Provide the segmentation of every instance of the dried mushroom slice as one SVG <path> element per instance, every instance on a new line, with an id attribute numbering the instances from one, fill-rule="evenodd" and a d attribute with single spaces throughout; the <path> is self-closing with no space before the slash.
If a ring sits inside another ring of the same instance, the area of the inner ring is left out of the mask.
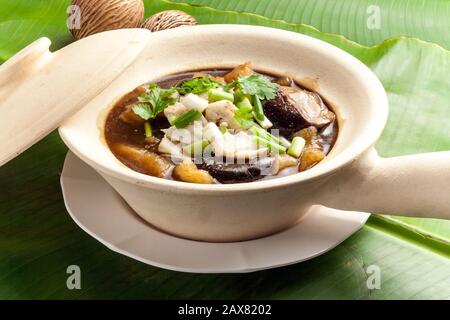
<path id="1" fill-rule="evenodd" d="M 290 136 L 294 132 L 309 126 L 320 128 L 334 121 L 335 117 L 334 113 L 329 110 L 318 94 L 298 88 L 281 86 L 275 98 L 271 100 L 268 100 L 263 103 L 264 112 L 267 117 L 273 124 L 273 128 L 279 129 L 281 133 Z"/>

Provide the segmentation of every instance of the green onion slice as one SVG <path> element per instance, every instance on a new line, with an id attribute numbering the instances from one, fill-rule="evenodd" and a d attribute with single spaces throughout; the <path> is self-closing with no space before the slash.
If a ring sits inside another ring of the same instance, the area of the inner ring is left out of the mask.
<path id="1" fill-rule="evenodd" d="M 203 151 L 210 143 L 208 140 L 204 139 L 203 139 L 187 145 L 182 148 L 184 153 L 193 156 L 198 156 L 202 155 Z"/>
<path id="2" fill-rule="evenodd" d="M 269 150 L 274 151 L 278 153 L 286 153 L 286 148 L 281 145 L 276 143 L 273 141 L 267 140 L 259 136 L 255 136 L 256 142 L 259 144 L 257 145 L 262 145 L 268 148 Z"/>
<path id="3" fill-rule="evenodd" d="M 288 154 L 294 157 L 299 158 L 304 148 L 305 144 L 305 139 L 301 137 L 294 137 L 294 138 L 291 145 L 287 151 Z"/>
<path id="4" fill-rule="evenodd" d="M 234 96 L 232 93 L 226 92 L 222 90 L 218 89 L 210 89 L 208 92 L 208 98 L 209 102 L 213 102 L 223 100 L 227 100 L 229 101 L 234 102 Z"/>
<path id="5" fill-rule="evenodd" d="M 145 132 L 145 136 L 148 138 L 152 137 L 152 131 L 151 124 L 149 122 L 145 122 L 144 125 Z"/>
<path id="6" fill-rule="evenodd" d="M 257 126 L 254 126 L 250 127 L 249 131 L 258 136 L 266 140 L 271 141 L 275 143 L 283 146 L 286 147 L 284 141 L 282 141 L 281 137 L 279 138 L 271 134 L 267 131 Z"/>
<path id="7" fill-rule="evenodd" d="M 260 100 L 257 96 L 253 96 L 253 105 L 255 117 L 258 121 L 264 121 L 265 117 L 263 110 L 262 104 Z"/>
<path id="8" fill-rule="evenodd" d="M 182 128 L 186 127 L 193 122 L 201 118 L 202 114 L 197 110 L 196 109 L 192 109 L 188 111 L 187 111 L 171 121 L 171 124 L 175 126 L 177 128 Z"/>
<path id="9" fill-rule="evenodd" d="M 253 107 L 249 99 L 248 98 L 244 98 L 244 99 L 236 104 L 237 107 L 244 112 L 251 112 L 253 109 Z"/>

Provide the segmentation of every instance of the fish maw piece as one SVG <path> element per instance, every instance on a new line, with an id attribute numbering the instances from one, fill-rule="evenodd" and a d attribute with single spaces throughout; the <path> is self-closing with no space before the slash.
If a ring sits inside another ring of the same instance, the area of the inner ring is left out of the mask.
<path id="1" fill-rule="evenodd" d="M 219 125 L 222 123 L 226 123 L 229 129 L 245 129 L 240 124 L 235 118 L 235 111 L 239 109 L 231 102 L 226 100 L 221 100 L 216 102 L 209 104 L 205 111 L 205 117 L 209 122 L 213 122 Z"/>
<path id="2" fill-rule="evenodd" d="M 193 162 L 189 161 L 185 161 L 177 165 L 174 169 L 172 173 L 172 177 L 176 180 L 186 182 L 204 184 L 210 184 L 214 183 L 214 179 L 212 177 L 207 171 L 199 169 L 197 167 Z"/>
<path id="3" fill-rule="evenodd" d="M 325 154 L 324 153 L 321 149 L 316 148 L 312 147 L 314 148 L 308 148 L 303 150 L 300 161 L 300 164 L 297 170 L 301 172 L 309 169 L 314 166 L 325 158 Z"/>
<path id="4" fill-rule="evenodd" d="M 246 63 L 240 65 L 236 67 L 231 71 L 224 76 L 225 82 L 230 83 L 237 80 L 238 78 L 251 75 L 255 72 L 250 68 L 251 64 L 250 62 L 246 62 Z"/>
<path id="5" fill-rule="evenodd" d="M 139 125 L 144 124 L 145 120 L 134 112 L 133 107 L 137 104 L 131 104 L 127 106 L 126 106 L 124 111 L 120 114 L 119 119 L 124 122 L 130 124 L 135 125 Z"/>
<path id="6" fill-rule="evenodd" d="M 319 136 L 317 128 L 310 126 L 299 131 L 294 134 L 294 136 L 301 137 L 305 140 L 305 146 L 300 158 L 300 164 L 298 168 L 299 172 L 309 169 L 321 161 L 325 158 L 325 154 L 323 150 L 323 145 Z"/>
<path id="7" fill-rule="evenodd" d="M 131 92 L 123 97 L 118 104 L 126 105 L 125 110 L 120 114 L 119 119 L 129 124 L 135 125 L 144 124 L 145 120 L 133 112 L 133 108 L 138 102 L 138 97 L 146 92 L 146 88 L 142 86 L 139 86 Z"/>
<path id="8" fill-rule="evenodd" d="M 277 174 L 282 170 L 289 167 L 297 166 L 299 162 L 298 159 L 295 158 L 286 154 L 280 154 L 275 156 L 275 167 L 274 174 Z"/>
<path id="9" fill-rule="evenodd" d="M 304 139 L 305 141 L 305 147 L 308 148 L 315 146 L 319 147 L 321 146 L 320 137 L 317 128 L 313 126 L 310 126 L 299 131 L 294 134 L 294 137 L 300 137 Z"/>
<path id="10" fill-rule="evenodd" d="M 149 151 L 145 149 L 138 148 L 124 144 L 115 144 L 112 148 L 119 157 L 121 161 L 125 163 L 134 170 L 143 173 L 162 178 L 166 176 L 173 166 L 172 162 L 165 158 L 153 152 Z"/>

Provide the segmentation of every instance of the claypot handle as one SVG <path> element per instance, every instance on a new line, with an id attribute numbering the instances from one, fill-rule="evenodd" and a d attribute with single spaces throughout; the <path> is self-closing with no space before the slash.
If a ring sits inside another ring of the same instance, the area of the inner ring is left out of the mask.
<path id="1" fill-rule="evenodd" d="M 374 149 L 337 174 L 336 179 L 330 179 L 327 184 L 320 203 L 326 206 L 338 209 L 346 210 L 388 214 L 413 217 L 420 217 L 446 219 L 450 219 L 450 152 L 440 152 L 419 154 L 389 158 L 382 158 L 377 155 Z"/>

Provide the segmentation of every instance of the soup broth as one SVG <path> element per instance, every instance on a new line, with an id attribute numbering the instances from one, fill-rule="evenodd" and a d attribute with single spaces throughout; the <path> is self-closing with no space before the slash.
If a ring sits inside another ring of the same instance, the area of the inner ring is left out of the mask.
<path id="1" fill-rule="evenodd" d="M 248 63 L 229 70 L 199 70 L 170 75 L 151 83 L 140 86 L 120 99 L 113 107 L 107 117 L 104 131 L 107 144 L 112 152 L 124 165 L 137 172 L 162 178 L 194 183 L 241 183 L 274 178 L 307 170 L 323 160 L 330 151 L 336 141 L 339 129 L 335 114 L 317 93 L 306 90 L 288 77 L 265 74 L 253 71 Z"/>

